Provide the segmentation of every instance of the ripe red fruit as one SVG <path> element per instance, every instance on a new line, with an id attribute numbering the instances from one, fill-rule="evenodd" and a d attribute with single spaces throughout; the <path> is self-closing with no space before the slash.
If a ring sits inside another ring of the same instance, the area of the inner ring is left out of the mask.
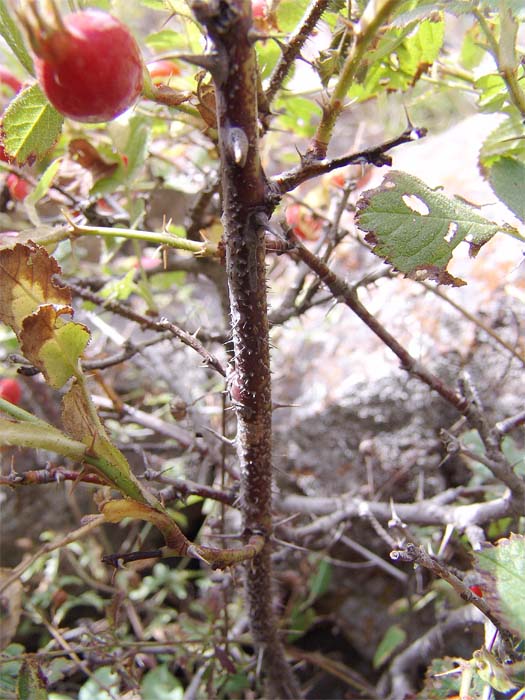
<path id="1" fill-rule="evenodd" d="M 39 26 L 30 30 L 33 47 L 37 56 L 35 63 L 37 77 L 41 86 L 49 100 L 57 110 L 66 116 L 81 122 L 101 122 L 113 119 L 133 105 L 142 91 L 143 83 L 143 63 L 139 47 L 127 27 L 111 15 L 98 10 L 87 10 L 70 14 L 60 19 L 55 18 L 55 26 Z"/>
<path id="2" fill-rule="evenodd" d="M 181 72 L 179 67 L 172 61 L 168 60 L 159 60 L 148 64 L 148 70 L 154 83 L 161 82 L 167 82 L 171 77 L 180 75 Z"/>
<path id="3" fill-rule="evenodd" d="M 253 18 L 258 19 L 265 18 L 268 14 L 268 9 L 266 0 L 252 0 L 252 14 Z"/>
<path id="4" fill-rule="evenodd" d="M 22 394 L 20 383 L 15 379 L 5 378 L 0 380 L 0 398 L 4 399 L 9 402 L 16 405 L 20 402 Z"/>
<path id="5" fill-rule="evenodd" d="M 22 86 L 21 81 L 6 68 L 0 65 L 0 84 L 9 86 L 15 94 L 19 92 Z"/>
<path id="6" fill-rule="evenodd" d="M 11 198 L 18 201 L 23 201 L 27 196 L 30 192 L 31 188 L 28 182 L 14 173 L 10 173 L 6 180 L 7 187 L 9 191 Z"/>

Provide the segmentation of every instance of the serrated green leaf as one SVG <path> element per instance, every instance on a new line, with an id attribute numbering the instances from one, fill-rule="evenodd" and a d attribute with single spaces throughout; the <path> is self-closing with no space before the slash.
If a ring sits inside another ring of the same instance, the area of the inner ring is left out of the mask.
<path id="1" fill-rule="evenodd" d="M 468 242 L 473 254 L 500 229 L 499 225 L 482 217 L 475 208 L 461 201 L 449 198 L 440 192 L 431 189 L 415 176 L 392 170 L 378 188 L 365 192 L 359 200 L 357 210 L 357 226 L 368 234 L 365 239 L 373 245 L 373 252 L 383 258 L 395 268 L 408 276 L 433 279 L 442 284 L 463 285 L 464 281 L 451 275 L 446 269 L 455 248 L 463 241 Z"/>
<path id="2" fill-rule="evenodd" d="M 502 77 L 497 74 L 487 74 L 476 80 L 474 84 L 475 89 L 480 93 L 479 102 L 480 109 L 485 112 L 495 112 L 502 111 L 505 104 L 508 100 L 508 94 L 506 85 Z"/>
<path id="3" fill-rule="evenodd" d="M 6 153 L 20 165 L 42 159 L 56 143 L 61 133 L 63 118 L 48 101 L 39 86 L 35 84 L 23 90 L 11 101 L 4 114 L 2 125 L 4 136 L 3 142 Z"/>
<path id="4" fill-rule="evenodd" d="M 407 636 L 405 630 L 398 625 L 393 625 L 388 628 L 376 649 L 373 660 L 373 667 L 377 669 L 390 658 L 395 650 L 405 641 Z"/>
<path id="5" fill-rule="evenodd" d="M 506 628 L 525 640 L 525 537 L 521 535 L 511 534 L 510 538 L 499 540 L 496 546 L 490 546 L 475 554 L 475 568 L 481 577 L 481 585 L 483 592 L 483 596 L 491 610 Z"/>
<path id="6" fill-rule="evenodd" d="M 488 136 L 485 140 L 480 151 L 479 158 L 479 164 L 482 171 L 486 175 L 488 170 L 500 157 L 513 157 L 523 161 L 525 158 L 525 129 L 521 117 L 517 111 L 500 123 Z"/>
<path id="7" fill-rule="evenodd" d="M 19 61 L 30 74 L 34 73 L 33 63 L 30 55 L 27 49 L 21 32 L 18 25 L 14 20 L 8 10 L 4 0 L 0 0 L 0 33 Z"/>
<path id="8" fill-rule="evenodd" d="M 493 190 L 498 197 L 521 221 L 525 223 L 525 164 L 513 158 L 502 158 L 495 163 L 489 172 L 489 182 Z"/>
<path id="9" fill-rule="evenodd" d="M 460 62 L 463 67 L 469 70 L 476 68 L 481 62 L 486 53 L 486 51 L 481 44 L 481 30 L 478 24 L 474 24 L 471 28 L 466 31 L 461 48 L 460 57 Z"/>
<path id="10" fill-rule="evenodd" d="M 425 20 L 414 27 L 414 23 L 403 28 L 389 31 L 379 43 L 378 47 L 366 57 L 368 68 L 364 76 L 354 83 L 348 93 L 349 98 L 361 101 L 389 91 L 403 91 L 414 85 L 438 57 L 444 38 L 444 21 Z"/>
<path id="11" fill-rule="evenodd" d="M 48 700 L 48 695 L 46 687 L 46 682 L 40 670 L 38 663 L 32 659 L 26 659 L 21 666 L 17 681 L 17 700 Z"/>

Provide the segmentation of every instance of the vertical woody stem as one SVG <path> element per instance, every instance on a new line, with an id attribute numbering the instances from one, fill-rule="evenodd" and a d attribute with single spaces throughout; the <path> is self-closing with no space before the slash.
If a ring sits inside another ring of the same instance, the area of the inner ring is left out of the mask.
<path id="1" fill-rule="evenodd" d="M 215 86 L 221 169 L 223 220 L 234 354 L 230 388 L 237 412 L 237 446 L 241 472 L 241 498 L 246 536 L 257 534 L 269 536 L 272 527 L 271 398 L 269 332 L 267 310 L 264 230 L 260 225 L 267 213 L 265 201 L 267 186 L 260 162 L 258 147 L 257 94 L 257 70 L 255 52 L 248 32 L 252 25 L 250 0 L 194 0 L 193 7 L 196 17 L 207 29 L 215 48 L 210 67 Z M 268 539 L 262 550 L 246 567 L 246 589 L 252 632 L 260 658 L 269 696 L 277 698 L 297 698 L 301 695 L 285 658 L 272 605 L 271 551 Z"/>

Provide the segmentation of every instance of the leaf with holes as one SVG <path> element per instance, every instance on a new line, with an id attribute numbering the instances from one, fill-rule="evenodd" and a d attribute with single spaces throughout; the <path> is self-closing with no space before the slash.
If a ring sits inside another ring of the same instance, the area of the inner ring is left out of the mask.
<path id="1" fill-rule="evenodd" d="M 493 613 L 501 622 L 505 628 L 525 639 L 525 536 L 521 535 L 511 534 L 510 538 L 499 540 L 496 545 L 487 547 L 475 555 L 475 568 L 481 577 L 481 586 L 483 590 L 483 596 Z"/>
<path id="2" fill-rule="evenodd" d="M 409 277 L 421 279 L 431 278 L 442 284 L 458 286 L 466 283 L 452 275 L 446 270 L 455 249 L 463 240 L 469 244 L 471 257 L 476 255 L 480 247 L 502 228 L 496 224 L 482 217 L 474 207 L 464 202 L 449 198 L 442 193 L 431 189 L 416 177 L 399 171 L 391 171 L 378 188 L 365 192 L 357 204 L 357 226 L 367 233 L 366 239 L 373 247 L 373 252 Z"/>
<path id="3" fill-rule="evenodd" d="M 53 148 L 61 133 L 63 118 L 50 104 L 38 85 L 34 84 L 22 91 L 11 101 L 4 114 L 2 121 L 3 143 L 6 153 L 20 165 L 40 160 Z"/>

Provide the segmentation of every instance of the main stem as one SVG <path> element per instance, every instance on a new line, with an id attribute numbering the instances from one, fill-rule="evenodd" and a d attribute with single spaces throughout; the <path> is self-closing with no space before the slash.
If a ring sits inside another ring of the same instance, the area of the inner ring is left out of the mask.
<path id="1" fill-rule="evenodd" d="M 265 546 L 246 566 L 246 590 L 252 633 L 265 679 L 267 695 L 274 698 L 299 698 L 300 693 L 284 655 L 272 602 L 272 580 L 269 537 L 272 528 L 271 395 L 269 339 L 267 308 L 264 230 L 260 225 L 265 215 L 266 180 L 261 167 L 258 148 L 256 57 L 249 32 L 252 25 L 250 0 L 196 0 L 192 7 L 198 20 L 205 25 L 217 51 L 211 57 L 210 70 L 214 78 L 221 164 L 223 221 L 234 355 L 230 385 L 237 412 L 237 447 L 241 473 L 241 499 L 246 536 L 261 534 L 267 538 Z"/>

